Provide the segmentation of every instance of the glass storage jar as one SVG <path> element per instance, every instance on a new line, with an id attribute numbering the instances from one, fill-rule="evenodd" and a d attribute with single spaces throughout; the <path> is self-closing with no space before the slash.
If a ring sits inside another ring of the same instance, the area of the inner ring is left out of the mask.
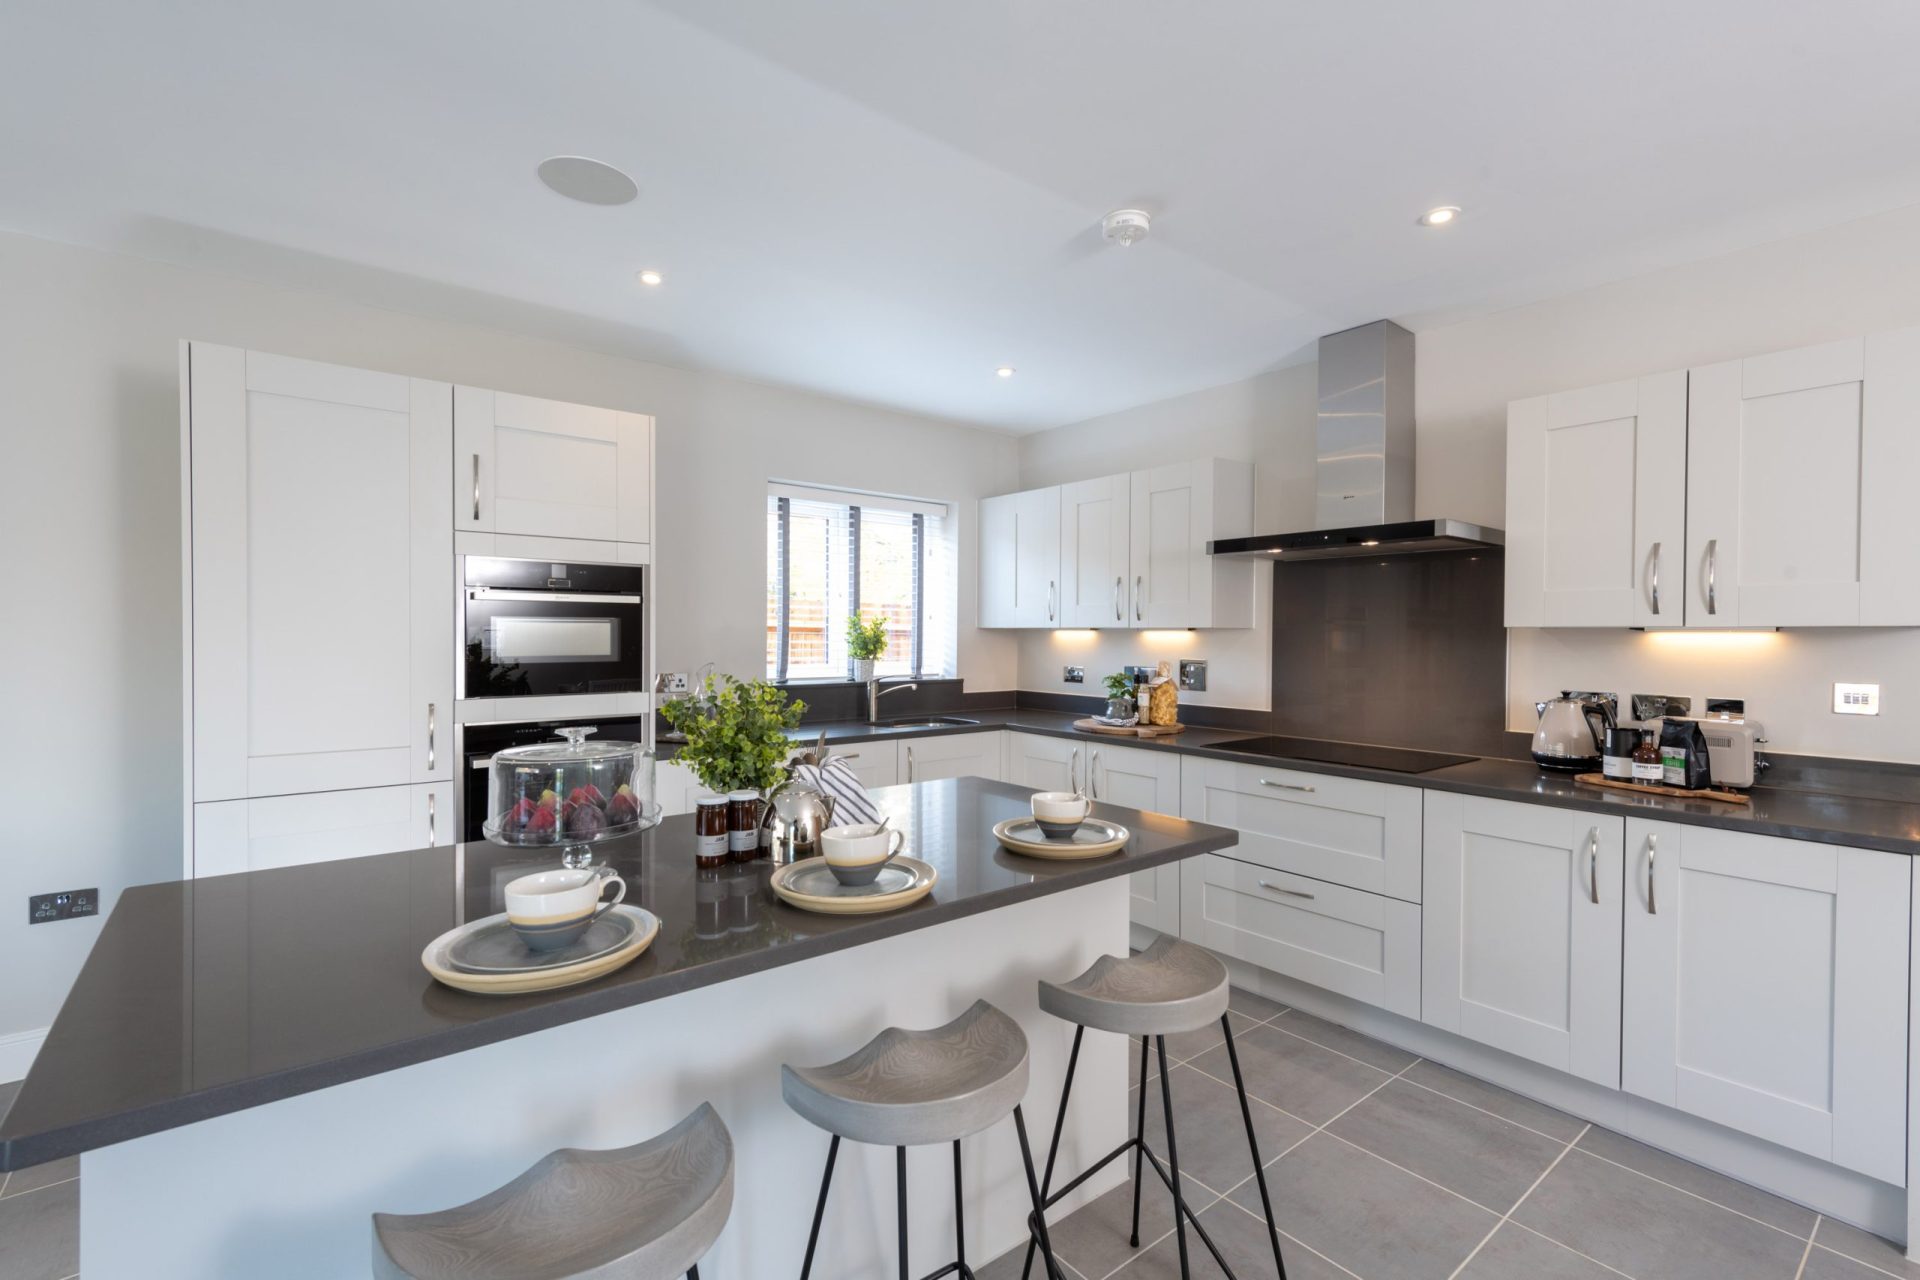
<path id="1" fill-rule="evenodd" d="M 575 726 L 554 731 L 566 741 L 503 749 L 493 755 L 489 772 L 488 817 L 482 829 L 489 840 L 511 846 L 551 846 L 564 849 L 563 862 L 572 867 L 591 862 L 590 844 L 656 826 L 662 814 L 655 798 L 655 757 L 640 744 L 611 740 L 587 742 L 592 726 Z"/>

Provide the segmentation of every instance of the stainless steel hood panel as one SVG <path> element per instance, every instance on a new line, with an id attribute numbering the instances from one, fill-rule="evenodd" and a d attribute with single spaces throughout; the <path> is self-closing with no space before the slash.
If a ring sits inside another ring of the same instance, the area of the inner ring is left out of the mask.
<path id="1" fill-rule="evenodd" d="M 1207 552 L 1216 556 L 1293 561 L 1308 559 L 1394 555 L 1504 547 L 1503 531 L 1460 521 L 1441 519 L 1411 521 L 1210 541 Z"/>

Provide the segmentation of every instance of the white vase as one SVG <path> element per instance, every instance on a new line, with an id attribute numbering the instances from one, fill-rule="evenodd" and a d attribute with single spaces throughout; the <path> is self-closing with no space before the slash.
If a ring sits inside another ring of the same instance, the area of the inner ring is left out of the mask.
<path id="1" fill-rule="evenodd" d="M 865 683 L 871 681 L 874 677 L 876 659 L 854 659 L 852 663 L 853 669 L 853 679 L 859 683 Z"/>

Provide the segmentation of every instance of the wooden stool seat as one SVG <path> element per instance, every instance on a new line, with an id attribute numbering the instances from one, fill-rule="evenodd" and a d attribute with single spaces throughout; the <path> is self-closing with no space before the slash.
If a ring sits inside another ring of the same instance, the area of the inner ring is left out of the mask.
<path id="1" fill-rule="evenodd" d="M 1167 1035 L 1192 1030 L 1218 1021 L 1226 1013 L 1230 993 L 1227 969 L 1217 957 L 1196 945 L 1163 935 L 1142 952 L 1125 957 L 1103 956 L 1078 977 L 1064 983 L 1040 982 L 1039 999 L 1041 1009 L 1072 1023 L 1101 1030 L 1141 1036 Z"/>

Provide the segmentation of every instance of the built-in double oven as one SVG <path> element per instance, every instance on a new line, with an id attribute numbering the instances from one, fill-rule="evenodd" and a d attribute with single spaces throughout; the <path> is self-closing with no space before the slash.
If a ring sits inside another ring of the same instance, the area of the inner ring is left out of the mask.
<path id="1" fill-rule="evenodd" d="M 470 555 L 464 558 L 464 656 L 460 697 L 469 699 L 641 693 L 649 690 L 646 655 L 646 567 L 633 565 L 561 563 Z"/>

